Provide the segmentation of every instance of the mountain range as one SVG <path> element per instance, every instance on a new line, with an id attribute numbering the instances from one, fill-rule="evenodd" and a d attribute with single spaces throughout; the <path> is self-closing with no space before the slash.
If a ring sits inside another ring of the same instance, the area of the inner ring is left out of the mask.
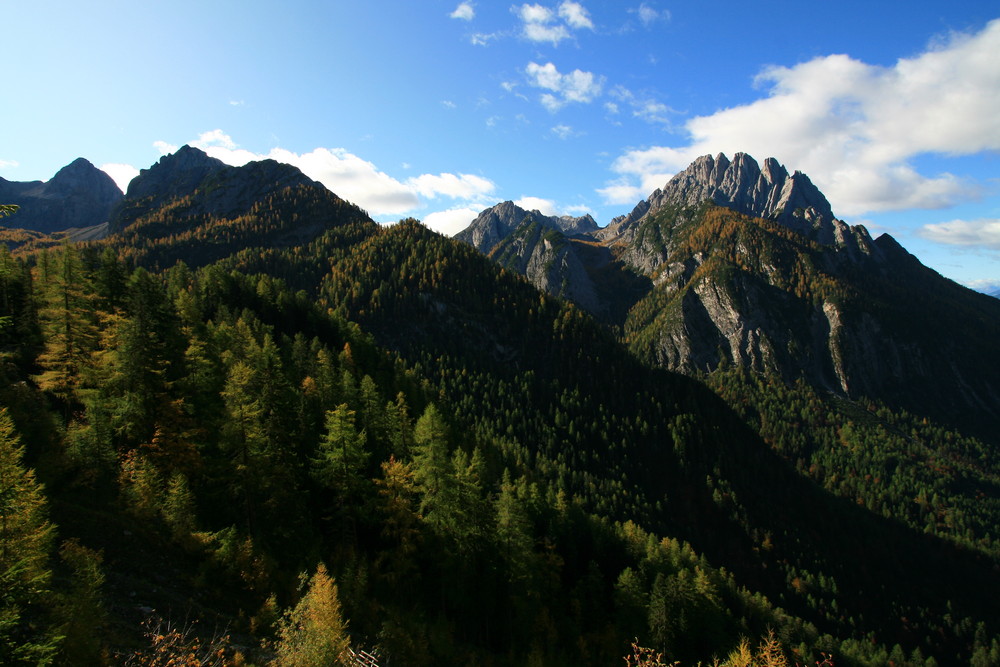
<path id="1" fill-rule="evenodd" d="M 105 212 L 73 223 L 106 224 L 106 237 L 70 247 L 35 239 L 4 258 L 0 396 L 44 485 L 62 539 L 102 555 L 107 626 L 74 633 L 53 625 L 81 655 L 88 637 L 103 637 L 105 654 L 127 655 L 144 611 L 219 620 L 269 661 L 309 599 L 302 571 L 333 574 L 354 641 L 385 650 L 395 664 L 613 664 L 635 639 L 687 664 L 727 656 L 742 636 L 761 637 L 771 628 L 790 659 L 810 665 L 832 652 L 838 665 L 986 664 L 1000 653 L 1000 627 L 993 611 L 1000 588 L 1000 458 L 1000 390 L 996 376 L 1000 302 L 962 287 L 929 270 L 891 238 L 846 225 L 805 175 L 742 154 L 701 158 L 604 229 L 589 217 L 551 217 L 504 202 L 484 211 L 453 240 L 409 220 L 387 227 L 290 166 L 267 160 L 232 168 L 188 146 L 143 171 Z M 65 590 L 86 590 L 67 555 L 52 570 Z"/>
<path id="2" fill-rule="evenodd" d="M 84 158 L 79 158 L 58 171 L 49 181 L 17 182 L 0 178 L 0 198 L 4 203 L 18 205 L 21 209 L 3 221 L 5 226 L 13 227 L 46 233 L 83 228 L 106 222 L 113 208 L 124 196 L 111 178 Z"/>
<path id="3" fill-rule="evenodd" d="M 995 375 L 981 370 L 1000 366 L 990 334 L 1000 325 L 999 305 L 985 296 L 958 285 L 925 268 L 887 233 L 873 240 L 863 226 L 850 226 L 835 217 L 826 198 L 803 173 L 789 173 L 770 157 L 762 167 L 748 155 L 736 154 L 732 161 L 721 155 L 702 157 L 604 229 L 575 227 L 568 233 L 551 220 L 505 202 L 483 212 L 457 237 L 527 278 L 539 288 L 572 301 L 622 332 L 624 342 L 648 362 L 685 373 L 710 372 L 727 363 L 779 376 L 792 383 L 801 377 L 817 389 L 855 398 L 876 398 L 948 421 L 951 415 L 974 412 L 988 430 L 1000 424 L 1000 386 Z M 966 325 L 950 327 L 959 316 Z M 937 341 L 929 353 L 927 340 Z"/>

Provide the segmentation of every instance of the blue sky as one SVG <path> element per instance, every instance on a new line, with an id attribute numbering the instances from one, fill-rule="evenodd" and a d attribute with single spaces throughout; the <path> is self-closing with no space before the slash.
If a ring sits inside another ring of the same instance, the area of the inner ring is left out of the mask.
<path id="1" fill-rule="evenodd" d="M 776 2 L 557 1 L 521 3 L 445 0 L 300 1 L 99 1 L 94 3 L 0 0 L 5 68 L 0 141 L 0 176 L 9 180 L 46 180 L 76 157 L 85 157 L 121 182 L 182 144 L 195 144 L 233 165 L 268 156 L 291 163 L 386 223 L 411 215 L 446 233 L 456 233 L 481 209 L 508 198 L 547 213 L 593 214 L 600 225 L 623 213 L 700 154 L 745 151 L 760 161 L 773 155 L 789 169 L 804 171 L 826 193 L 838 217 L 868 226 L 873 235 L 888 231 L 927 265 L 966 285 L 1000 284 L 1000 9 L 994 1 L 930 2 Z"/>

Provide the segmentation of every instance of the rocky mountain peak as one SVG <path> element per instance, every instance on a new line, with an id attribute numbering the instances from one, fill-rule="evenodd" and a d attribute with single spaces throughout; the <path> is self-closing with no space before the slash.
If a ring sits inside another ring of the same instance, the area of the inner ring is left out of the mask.
<path id="1" fill-rule="evenodd" d="M 20 206 L 20 210 L 4 220 L 4 226 L 22 228 L 46 233 L 98 225 L 107 221 L 112 209 L 122 199 L 122 193 L 111 177 L 84 158 L 78 158 L 59 170 L 49 181 L 13 182 L 0 179 L 0 200 Z"/>
<path id="2" fill-rule="evenodd" d="M 203 151 L 185 144 L 174 153 L 165 155 L 150 168 L 141 170 L 139 174 L 129 185 L 126 197 L 130 199 L 139 199 L 147 196 L 162 195 L 165 187 L 171 195 L 192 190 L 210 174 L 225 169 L 226 165 L 220 160 L 210 157 Z"/>
<path id="3" fill-rule="evenodd" d="M 805 174 L 797 170 L 791 174 L 773 157 L 765 159 L 762 165 L 747 153 L 736 153 L 731 160 L 721 153 L 716 156 L 706 155 L 697 158 L 687 168 L 673 176 L 663 187 L 653 192 L 648 199 L 640 202 L 630 214 L 614 219 L 602 236 L 607 239 L 625 232 L 648 215 L 666 206 L 694 207 L 706 200 L 751 216 L 774 220 L 818 242 L 832 245 L 849 244 L 850 228 L 835 217 L 827 199 Z"/>
<path id="4" fill-rule="evenodd" d="M 217 215 L 227 215 L 233 212 L 248 209 L 253 202 L 275 191 L 299 185 L 306 185 L 323 188 L 320 184 L 308 178 L 296 167 L 269 159 L 251 162 L 239 167 L 230 166 L 199 149 L 185 145 L 172 154 L 166 155 L 150 168 L 142 170 L 130 183 L 125 199 L 112 216 L 111 232 L 120 231 L 146 212 L 177 198 L 193 195 L 200 190 L 202 195 L 195 204 L 199 210 Z"/>
<path id="5" fill-rule="evenodd" d="M 456 239 L 467 243 L 487 253 L 498 243 L 507 237 L 529 217 L 542 225 L 559 231 L 568 235 L 583 234 L 598 230 L 597 222 L 589 214 L 580 217 L 568 216 L 547 216 L 536 210 L 527 211 L 511 201 L 505 201 L 482 211 L 468 227 L 455 235 Z"/>

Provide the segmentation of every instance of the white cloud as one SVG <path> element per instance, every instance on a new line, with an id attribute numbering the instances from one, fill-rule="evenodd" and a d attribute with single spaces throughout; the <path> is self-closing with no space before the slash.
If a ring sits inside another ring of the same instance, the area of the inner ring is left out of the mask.
<path id="1" fill-rule="evenodd" d="M 489 42 L 499 37 L 499 34 L 495 33 L 475 33 L 470 36 L 470 41 L 473 45 L 482 46 L 487 46 Z"/>
<path id="2" fill-rule="evenodd" d="M 656 189 L 662 187 L 674 174 L 666 173 L 651 172 L 642 177 L 641 184 L 637 185 L 630 179 L 626 178 L 615 179 L 602 188 L 597 189 L 597 193 L 601 196 L 606 204 L 622 205 L 627 204 L 635 204 L 640 200 L 645 198 Z"/>
<path id="3" fill-rule="evenodd" d="M 484 207 L 477 209 L 469 207 L 460 207 L 431 213 L 425 216 L 422 221 L 426 226 L 448 236 L 452 236 L 466 228 L 479 214 Z"/>
<path id="4" fill-rule="evenodd" d="M 647 27 L 660 20 L 669 20 L 672 14 L 667 10 L 658 10 L 643 2 L 637 9 L 631 10 L 637 14 L 643 25 Z"/>
<path id="5" fill-rule="evenodd" d="M 561 139 L 565 140 L 566 139 L 574 135 L 574 132 L 571 126 L 560 124 L 551 128 L 551 132 Z"/>
<path id="6" fill-rule="evenodd" d="M 579 30 L 585 28 L 593 30 L 594 26 L 586 9 L 579 3 L 570 0 L 566 0 L 559 5 L 557 11 L 539 4 L 526 4 L 513 8 L 522 22 L 522 35 L 527 39 L 534 42 L 547 42 L 557 46 L 562 40 L 572 37 L 571 29 Z"/>
<path id="7" fill-rule="evenodd" d="M 552 62 L 540 65 L 531 61 L 526 68 L 526 73 L 532 86 L 552 91 L 554 93 L 544 93 L 541 97 L 542 103 L 550 112 L 554 112 L 571 102 L 588 103 L 601 94 L 605 78 L 596 76 L 591 72 L 585 72 L 578 69 L 566 74 L 561 74 Z"/>
<path id="8" fill-rule="evenodd" d="M 589 206 L 583 205 L 574 205 L 565 207 L 566 213 L 570 215 L 581 216 L 589 214 L 589 215 L 593 216 L 594 212 Z"/>
<path id="9" fill-rule="evenodd" d="M 296 166 L 308 176 L 322 183 L 337 195 L 362 207 L 374 215 L 394 215 L 403 214 L 419 207 L 420 201 L 417 195 L 411 188 L 381 171 L 372 163 L 342 149 L 317 148 L 308 153 L 298 154 L 279 148 L 257 158 L 270 158 Z"/>
<path id="10" fill-rule="evenodd" d="M 139 174 L 139 170 L 132 165 L 119 163 L 107 163 L 100 166 L 100 169 L 109 175 L 122 192 L 126 192 L 128 185 L 134 177 Z"/>
<path id="11" fill-rule="evenodd" d="M 237 145 L 232 138 L 220 129 L 217 129 L 201 133 L 196 141 L 190 143 L 191 145 L 200 148 L 217 146 L 223 148 L 231 150 L 235 150 Z"/>
<path id="12" fill-rule="evenodd" d="M 455 109 L 456 105 L 453 101 L 449 100 L 442 100 L 441 105 L 449 109 Z"/>
<path id="13" fill-rule="evenodd" d="M 189 142 L 190 146 L 201 149 L 211 156 L 221 160 L 227 164 L 234 166 L 241 166 L 252 161 L 263 159 L 261 155 L 245 149 L 240 149 L 230 136 L 219 129 L 201 133 L 196 140 Z"/>
<path id="14" fill-rule="evenodd" d="M 6 160 L 0 159 L 0 168 L 10 168 L 19 166 L 19 162 L 12 160 Z"/>
<path id="15" fill-rule="evenodd" d="M 544 215 L 551 216 L 559 215 L 556 211 L 556 204 L 551 200 L 535 197 L 527 196 L 513 201 L 516 205 L 528 211 L 532 211 L 536 210 Z"/>
<path id="16" fill-rule="evenodd" d="M 161 155 L 167 155 L 173 153 L 177 151 L 179 147 L 176 145 L 170 144 L 164 141 L 159 140 L 153 142 L 153 145 Z"/>
<path id="17" fill-rule="evenodd" d="M 586 9 L 579 3 L 566 0 L 559 7 L 558 13 L 560 17 L 564 19 L 569 26 L 578 29 L 587 28 L 593 30 L 594 26 Z"/>
<path id="18" fill-rule="evenodd" d="M 966 246 L 974 246 L 991 250 L 1000 251 L 1000 219 L 957 220 L 925 225 L 918 230 L 918 234 L 922 237 L 935 242 L 951 245 Z"/>
<path id="19" fill-rule="evenodd" d="M 855 216 L 869 212 L 915 208 L 940 208 L 977 194 L 979 188 L 949 173 L 922 174 L 910 162 L 922 154 L 953 156 L 1000 150 L 1000 58 L 1000 18 L 975 34 L 953 34 L 916 57 L 900 60 L 890 67 L 870 65 L 843 55 L 829 55 L 790 67 L 770 67 L 756 78 L 767 94 L 757 101 L 688 120 L 685 127 L 691 141 L 682 147 L 656 147 L 627 151 L 611 167 L 631 184 L 653 172 L 666 173 L 683 168 L 695 157 L 705 154 L 746 152 L 758 159 L 774 156 L 790 168 L 802 170 L 824 191 L 839 215 Z M 609 188 L 621 185 L 617 180 Z"/>
<path id="20" fill-rule="evenodd" d="M 476 198 L 494 191 L 495 184 L 484 177 L 467 174 L 424 174 L 402 182 L 380 170 L 372 163 L 341 148 L 317 148 L 309 152 L 300 154 L 281 148 L 275 148 L 265 154 L 256 153 L 239 147 L 230 136 L 219 130 L 201 134 L 198 139 L 189 143 L 229 165 L 240 166 L 254 160 L 271 159 L 297 167 L 307 176 L 321 183 L 337 195 L 362 207 L 374 216 L 388 216 L 405 214 L 423 206 L 422 197 L 432 199 L 443 196 L 459 200 Z M 159 140 L 155 145 L 162 151 L 173 146 Z"/>
<path id="21" fill-rule="evenodd" d="M 610 91 L 610 95 L 631 107 L 633 117 L 639 118 L 647 122 L 671 125 L 670 114 L 677 114 L 676 110 L 646 95 L 637 95 L 623 86 L 617 85 Z M 615 114 L 618 110 L 618 106 L 614 105 Z"/>
<path id="22" fill-rule="evenodd" d="M 474 7 L 471 2 L 461 2 L 449 16 L 454 19 L 469 21 L 473 19 L 475 15 Z"/>
<path id="23" fill-rule="evenodd" d="M 526 23 L 524 27 L 524 34 L 529 40 L 537 42 L 551 42 L 554 46 L 570 36 L 569 31 L 562 25 L 557 25 L 551 26 L 538 23 Z"/>
<path id="24" fill-rule="evenodd" d="M 554 14 L 552 10 L 541 5 L 536 4 L 532 5 L 524 4 L 519 8 L 518 13 L 524 23 L 535 23 L 542 24 L 549 23 L 554 19 Z"/>
<path id="25" fill-rule="evenodd" d="M 457 199 L 470 199 L 491 193 L 495 190 L 495 185 L 492 181 L 475 175 L 443 173 L 436 175 L 426 174 L 409 179 L 406 183 L 412 190 L 425 197 L 432 198 L 442 195 Z"/>

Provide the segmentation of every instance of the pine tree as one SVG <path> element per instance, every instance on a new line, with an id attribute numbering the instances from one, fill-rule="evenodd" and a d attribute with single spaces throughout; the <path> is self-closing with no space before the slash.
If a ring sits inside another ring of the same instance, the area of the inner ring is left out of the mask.
<path id="1" fill-rule="evenodd" d="M 516 488 L 511 479 L 509 470 L 505 470 L 501 486 L 501 491 L 496 502 L 496 513 L 497 519 L 496 536 L 500 552 L 507 566 L 508 577 L 513 581 L 525 581 L 531 573 L 532 540 L 529 520 L 521 500 L 517 497 Z"/>
<path id="2" fill-rule="evenodd" d="M 343 403 L 326 413 L 325 423 L 326 433 L 320 444 L 318 455 L 313 464 L 314 475 L 325 485 L 336 490 L 339 496 L 346 497 L 354 492 L 362 479 L 361 474 L 366 466 L 369 455 L 365 448 L 366 435 L 355 428 L 355 411 L 349 409 L 347 404 Z"/>
<path id="3" fill-rule="evenodd" d="M 415 427 L 414 438 L 416 444 L 414 456 L 414 477 L 422 493 L 420 512 L 430 523 L 444 523 L 445 519 L 443 510 L 446 503 L 447 488 L 451 481 L 453 469 L 448 454 L 448 429 L 443 417 L 433 403 L 428 405 Z"/>

